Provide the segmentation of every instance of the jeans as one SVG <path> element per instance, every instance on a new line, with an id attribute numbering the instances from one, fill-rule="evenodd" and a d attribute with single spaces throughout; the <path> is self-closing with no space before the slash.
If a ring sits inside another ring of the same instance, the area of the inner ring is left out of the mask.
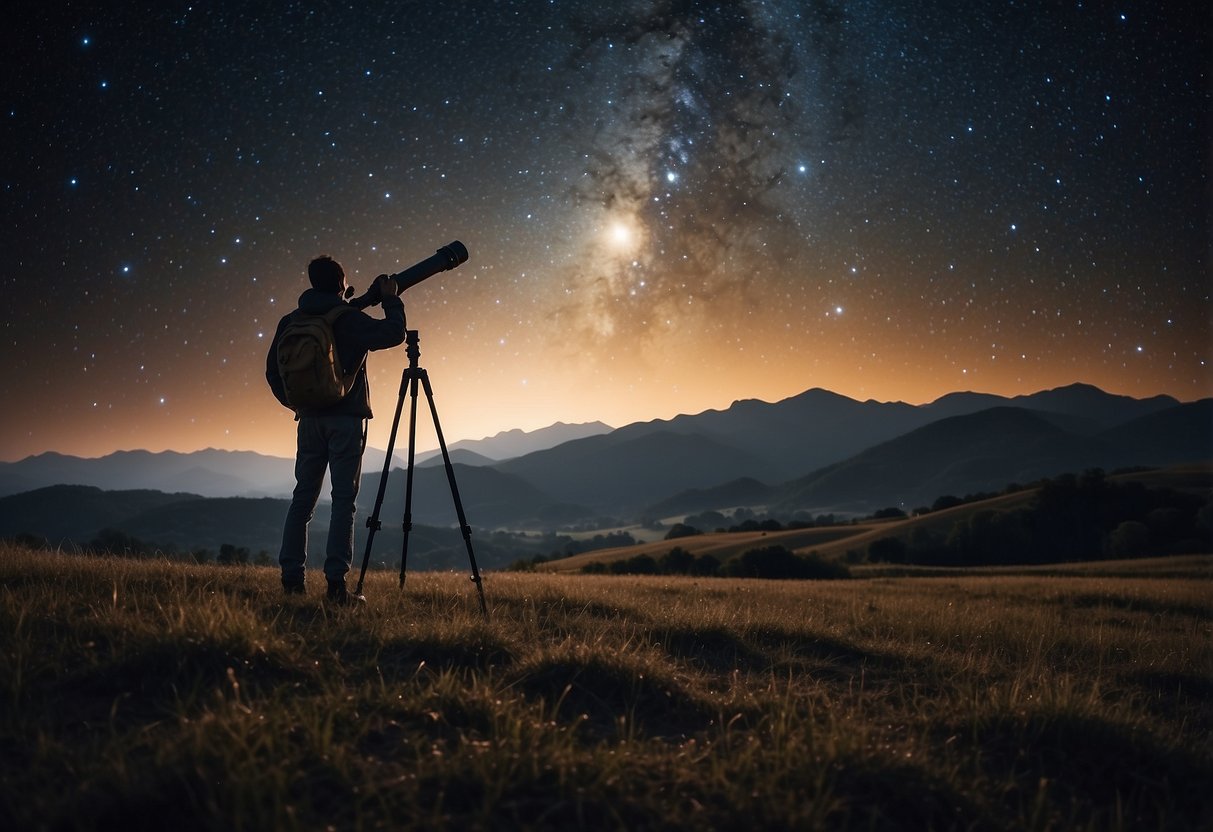
<path id="1" fill-rule="evenodd" d="M 362 419 L 357 416 L 304 416 L 299 419 L 295 473 L 296 485 L 285 520 L 279 560 L 283 585 L 302 584 L 304 580 L 308 530 L 320 493 L 326 468 L 330 472 L 332 505 L 324 565 L 325 578 L 331 582 L 342 582 L 350 570 L 353 554 L 353 526 L 356 498 L 360 484 L 363 441 Z"/>

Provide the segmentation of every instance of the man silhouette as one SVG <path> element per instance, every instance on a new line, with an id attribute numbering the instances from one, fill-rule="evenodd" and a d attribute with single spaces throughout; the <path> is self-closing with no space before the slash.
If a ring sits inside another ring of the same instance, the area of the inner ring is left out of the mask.
<path id="1" fill-rule="evenodd" d="M 308 527 L 319 497 L 326 468 L 330 473 L 332 505 L 324 565 L 328 601 L 341 605 L 365 603 L 365 597 L 347 591 L 344 581 L 352 563 L 355 502 L 360 483 L 362 455 L 365 447 L 365 420 L 372 418 L 365 364 L 368 352 L 397 346 L 405 339 L 406 321 L 396 282 L 380 274 L 365 299 L 383 304 L 384 318 L 376 320 L 345 301 L 348 286 L 342 266 L 326 254 L 310 261 L 307 275 L 312 286 L 300 295 L 298 309 L 281 318 L 267 354 L 266 377 L 276 398 L 295 413 L 297 425 L 296 484 L 284 524 L 279 560 L 284 591 L 288 594 L 304 594 Z M 301 315 L 323 315 L 340 305 L 349 306 L 332 324 L 335 349 L 343 368 L 358 368 L 351 389 L 337 404 L 317 409 L 296 409 L 288 402 L 277 359 L 279 342 L 287 324 Z"/>

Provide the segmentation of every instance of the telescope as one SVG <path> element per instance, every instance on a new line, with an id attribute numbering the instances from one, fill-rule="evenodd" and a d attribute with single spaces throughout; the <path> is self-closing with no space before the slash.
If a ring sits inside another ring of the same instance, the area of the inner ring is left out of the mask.
<path id="1" fill-rule="evenodd" d="M 465 245 L 459 241 L 455 240 L 437 249 L 435 254 L 402 271 L 388 276 L 397 284 L 399 294 L 420 283 L 437 273 L 455 268 L 468 260 L 469 254 Z M 351 305 L 357 308 L 364 308 L 380 302 L 381 298 L 372 295 L 374 285 L 364 294 L 349 301 Z M 351 295 L 353 290 L 347 290 Z"/>

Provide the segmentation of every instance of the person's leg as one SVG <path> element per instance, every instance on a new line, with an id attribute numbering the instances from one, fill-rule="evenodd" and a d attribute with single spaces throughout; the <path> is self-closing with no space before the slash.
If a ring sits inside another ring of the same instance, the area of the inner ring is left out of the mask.
<path id="1" fill-rule="evenodd" d="M 354 522 L 356 510 L 355 502 L 359 490 L 363 449 L 362 418 L 343 416 L 325 418 L 331 483 L 332 510 L 326 550 L 325 577 L 331 583 L 344 583 L 345 577 L 350 570 L 353 556 Z"/>
<path id="2" fill-rule="evenodd" d="M 328 459 L 327 446 L 317 419 L 305 417 L 298 422 L 298 438 L 295 470 L 296 482 L 292 500 L 285 519 L 279 559 L 283 586 L 289 590 L 301 589 L 304 583 L 307 545 L 307 528 L 318 500 Z"/>

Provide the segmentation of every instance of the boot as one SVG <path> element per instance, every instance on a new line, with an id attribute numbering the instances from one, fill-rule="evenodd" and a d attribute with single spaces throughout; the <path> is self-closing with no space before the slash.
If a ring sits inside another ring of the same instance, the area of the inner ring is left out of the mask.
<path id="1" fill-rule="evenodd" d="M 329 580 L 326 595 L 326 601 L 335 606 L 358 606 L 366 604 L 366 597 L 360 594 L 348 591 L 343 580 L 335 581 Z"/>

